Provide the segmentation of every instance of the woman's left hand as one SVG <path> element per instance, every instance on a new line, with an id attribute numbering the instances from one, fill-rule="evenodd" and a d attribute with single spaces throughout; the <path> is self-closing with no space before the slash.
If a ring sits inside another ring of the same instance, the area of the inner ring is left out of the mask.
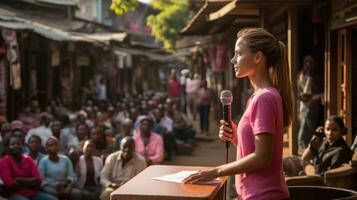
<path id="1" fill-rule="evenodd" d="M 212 180 L 218 177 L 219 177 L 219 173 L 218 168 L 213 168 L 213 169 L 201 171 L 199 171 L 196 173 L 191 175 L 183 180 L 184 183 L 187 184 L 192 184 L 203 181 L 207 181 Z"/>

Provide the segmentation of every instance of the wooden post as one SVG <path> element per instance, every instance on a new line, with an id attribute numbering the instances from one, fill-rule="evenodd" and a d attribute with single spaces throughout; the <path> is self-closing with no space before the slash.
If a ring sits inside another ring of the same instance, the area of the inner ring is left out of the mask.
<path id="1" fill-rule="evenodd" d="M 292 80 L 293 88 L 296 84 L 296 79 L 297 73 L 296 66 L 298 65 L 297 46 L 297 18 L 296 9 L 292 7 L 289 7 L 288 12 L 288 27 L 287 34 L 288 60 L 290 71 L 290 79 Z M 297 155 L 298 151 L 297 144 L 297 119 L 296 121 L 297 116 L 294 116 L 292 123 L 289 127 L 288 129 L 289 147 L 289 154 L 292 155 Z M 294 93 L 296 94 L 295 90 Z"/>

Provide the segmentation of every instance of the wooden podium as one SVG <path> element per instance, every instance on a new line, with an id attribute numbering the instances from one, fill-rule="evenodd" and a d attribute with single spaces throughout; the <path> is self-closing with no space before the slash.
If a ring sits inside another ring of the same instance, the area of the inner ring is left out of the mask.
<path id="1" fill-rule="evenodd" d="M 182 184 L 178 183 L 155 180 L 151 178 L 170 174 L 185 170 L 198 170 L 209 169 L 210 167 L 177 166 L 159 165 L 152 165 L 126 183 L 116 190 L 111 194 L 111 200 L 181 200 L 223 200 L 224 188 L 223 186 L 226 180 L 226 177 L 221 177 L 219 183 L 211 185 Z"/>

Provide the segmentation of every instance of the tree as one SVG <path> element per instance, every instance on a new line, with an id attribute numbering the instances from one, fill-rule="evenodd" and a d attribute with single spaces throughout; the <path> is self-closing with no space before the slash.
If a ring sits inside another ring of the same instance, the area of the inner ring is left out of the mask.
<path id="1" fill-rule="evenodd" d="M 152 0 L 152 6 L 160 11 L 157 15 L 149 15 L 147 21 L 147 25 L 151 28 L 154 35 L 157 41 L 163 42 L 165 48 L 171 50 L 175 49 L 175 44 L 179 37 L 179 31 L 186 26 L 192 15 L 189 9 L 189 4 L 188 0 Z"/>
<path id="2" fill-rule="evenodd" d="M 134 11 L 138 4 L 138 0 L 112 0 L 112 2 L 110 8 L 112 10 L 117 14 L 119 15 L 124 14 L 130 11 Z"/>

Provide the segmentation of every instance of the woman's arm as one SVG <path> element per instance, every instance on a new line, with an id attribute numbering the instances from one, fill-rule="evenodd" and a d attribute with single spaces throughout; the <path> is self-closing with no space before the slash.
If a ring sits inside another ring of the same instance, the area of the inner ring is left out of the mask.
<path id="1" fill-rule="evenodd" d="M 36 177 L 31 177 L 27 178 L 21 177 L 22 178 L 18 177 L 20 178 L 14 178 L 13 180 L 13 184 L 11 184 L 15 187 L 22 188 L 29 188 L 36 189 L 40 188 L 41 184 L 41 180 L 40 180 Z"/>
<path id="2" fill-rule="evenodd" d="M 256 171 L 270 165 L 272 158 L 273 147 L 274 143 L 274 139 L 273 134 L 269 133 L 262 133 L 255 136 L 255 151 L 247 156 L 241 159 L 231 163 L 224 165 L 218 167 L 219 176 L 227 176 L 242 173 L 246 173 Z"/>
<path id="3" fill-rule="evenodd" d="M 274 143 L 274 138 L 273 134 L 269 133 L 262 133 L 255 136 L 255 151 L 247 156 L 239 160 L 223 165 L 217 167 L 210 170 L 202 171 L 199 172 L 190 176 L 183 181 L 186 183 L 195 183 L 201 181 L 205 181 L 213 179 L 217 177 L 224 176 L 228 176 L 242 173 L 246 173 L 256 171 L 270 165 L 272 159 L 272 155 Z"/>

